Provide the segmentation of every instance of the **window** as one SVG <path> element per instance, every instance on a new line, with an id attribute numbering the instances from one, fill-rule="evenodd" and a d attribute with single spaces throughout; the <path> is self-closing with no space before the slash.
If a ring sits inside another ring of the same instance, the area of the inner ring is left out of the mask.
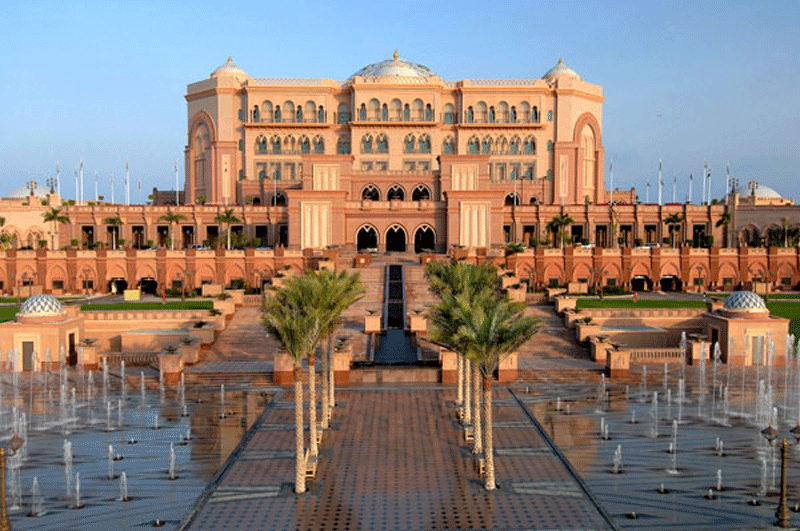
<path id="1" fill-rule="evenodd" d="M 271 141 L 272 149 L 272 154 L 280 154 L 281 152 L 281 141 L 280 139 L 277 135 L 272 137 Z"/>
<path id="2" fill-rule="evenodd" d="M 412 201 L 430 200 L 430 190 L 424 185 L 421 184 L 416 187 L 412 193 Z"/>
<path id="3" fill-rule="evenodd" d="M 267 175 L 266 168 L 263 168 L 258 171 L 258 175 L 259 181 L 261 181 L 265 180 Z"/>
<path id="4" fill-rule="evenodd" d="M 259 108 L 257 105 L 254 107 L 253 114 L 253 121 L 255 122 L 259 122 L 260 120 L 260 115 Z"/>
<path id="5" fill-rule="evenodd" d="M 295 116 L 294 112 L 295 108 L 292 101 L 286 101 L 283 105 L 283 114 L 286 120 L 290 122 L 294 120 Z"/>
<path id="6" fill-rule="evenodd" d="M 393 99 L 390 105 L 390 120 L 396 121 L 400 121 L 402 117 L 403 110 L 401 101 L 398 99 Z"/>
<path id="7" fill-rule="evenodd" d="M 241 181 L 245 179 L 245 176 L 244 169 L 240 169 L 238 172 L 238 179 Z"/>
<path id="8" fill-rule="evenodd" d="M 433 121 L 433 114 L 432 109 L 430 104 L 427 104 L 425 108 L 425 121 L 429 121 L 427 122 Z"/>
<path id="9" fill-rule="evenodd" d="M 487 106 L 485 102 L 479 102 L 477 106 L 477 114 L 476 121 L 480 123 L 486 123 L 488 114 L 487 110 Z"/>
<path id="10" fill-rule="evenodd" d="M 323 106 L 319 106 L 317 115 L 317 119 L 318 123 L 323 123 L 326 121 L 325 118 L 325 114 Z"/>
<path id="11" fill-rule="evenodd" d="M 377 136 L 376 141 L 376 152 L 383 154 L 388 153 L 388 140 L 385 134 L 382 133 Z"/>
<path id="12" fill-rule="evenodd" d="M 240 121 L 244 121 L 244 111 L 243 109 L 239 109 L 238 112 L 238 120 Z"/>
<path id="13" fill-rule="evenodd" d="M 369 105 L 368 112 L 369 120 L 377 121 L 380 117 L 380 102 L 374 98 L 369 101 Z"/>
<path id="14" fill-rule="evenodd" d="M 363 189 L 362 194 L 362 200 L 376 201 L 380 201 L 380 193 L 378 189 L 373 185 L 368 185 Z"/>
<path id="15" fill-rule="evenodd" d="M 383 104 L 381 112 L 381 120 L 384 121 L 388 121 L 389 117 L 388 108 L 386 104 Z"/>
<path id="16" fill-rule="evenodd" d="M 512 106 L 510 112 L 510 122 L 512 123 L 516 123 L 517 119 L 517 113 L 516 108 Z"/>
<path id="17" fill-rule="evenodd" d="M 413 109 L 413 117 L 415 121 L 422 121 L 424 116 L 424 105 L 421 99 L 415 99 L 412 104 Z"/>
<path id="18" fill-rule="evenodd" d="M 479 142 L 477 137 L 474 136 L 469 139 L 468 144 L 468 153 L 471 154 L 478 154 L 479 152 Z"/>
<path id="19" fill-rule="evenodd" d="M 515 136 L 513 136 L 509 144 L 509 153 L 514 155 L 519 154 L 520 148 L 520 141 L 519 137 Z"/>
<path id="20" fill-rule="evenodd" d="M 337 143 L 337 154 L 343 155 L 350 154 L 351 150 L 350 143 L 346 138 L 340 138 Z"/>
<path id="21" fill-rule="evenodd" d="M 482 154 L 490 154 L 492 149 L 492 139 L 489 137 L 485 137 L 487 138 L 484 138 L 481 144 L 481 150 Z"/>
<path id="22" fill-rule="evenodd" d="M 534 106 L 532 110 L 531 117 L 533 123 L 539 123 L 539 114 L 538 107 Z"/>
<path id="23" fill-rule="evenodd" d="M 52 289 L 55 290 L 63 290 L 64 288 L 64 281 L 62 280 L 53 280 L 52 283 Z"/>
<path id="24" fill-rule="evenodd" d="M 398 185 L 393 185 L 387 193 L 387 201 L 400 201 L 404 200 L 404 190 Z"/>
<path id="25" fill-rule="evenodd" d="M 296 120 L 297 122 L 302 123 L 304 119 L 304 115 L 302 107 L 298 106 L 296 112 Z"/>
<path id="26" fill-rule="evenodd" d="M 338 124 L 342 125 L 346 125 L 350 120 L 350 113 L 347 104 L 342 103 L 337 106 L 337 120 Z"/>
<path id="27" fill-rule="evenodd" d="M 262 102 L 261 114 L 264 121 L 272 121 L 274 114 L 273 106 L 270 100 L 266 100 Z"/>
<path id="28" fill-rule="evenodd" d="M 782 277 L 781 280 L 781 285 L 785 287 L 787 287 L 791 286 L 792 282 L 792 278 L 790 277 Z"/>
<path id="29" fill-rule="evenodd" d="M 454 149 L 454 140 L 452 137 L 448 137 L 444 139 L 442 147 L 442 152 L 445 154 L 453 154 L 455 150 Z"/>
<path id="30" fill-rule="evenodd" d="M 362 104 L 359 110 L 359 120 L 362 121 L 366 121 L 367 117 L 367 113 L 365 104 Z"/>
<path id="31" fill-rule="evenodd" d="M 431 143 L 430 138 L 426 133 L 420 136 L 418 144 L 420 153 L 431 153 Z"/>
<path id="32" fill-rule="evenodd" d="M 550 110 L 548 112 L 548 122 L 552 122 L 553 118 L 553 112 L 554 111 Z"/>
<path id="33" fill-rule="evenodd" d="M 492 105 L 489 109 L 489 113 L 488 118 L 489 123 L 495 123 L 495 117 L 496 119 L 495 110 L 493 106 Z"/>
<path id="34" fill-rule="evenodd" d="M 313 143 L 314 151 L 315 154 L 323 154 L 324 152 L 324 141 L 322 137 L 318 135 L 314 139 Z"/>
<path id="35" fill-rule="evenodd" d="M 239 151 L 243 151 L 244 149 L 244 141 L 245 140 L 241 139 L 238 142 L 238 149 Z"/>
<path id="36" fill-rule="evenodd" d="M 310 143 L 309 139 L 305 136 L 301 136 L 299 140 L 300 153 L 303 154 L 309 154 L 310 152 Z"/>
<path id="37" fill-rule="evenodd" d="M 361 163 L 361 170 L 364 171 L 372 171 L 373 167 L 373 163 L 368 161 Z"/>
<path id="38" fill-rule="evenodd" d="M 444 106 L 443 121 L 444 124 L 453 124 L 455 121 L 455 115 L 454 108 L 452 104 L 447 104 Z"/>
<path id="39" fill-rule="evenodd" d="M 535 154 L 535 139 L 532 137 L 527 137 L 524 142 L 523 147 L 523 154 Z"/>
<path id="40" fill-rule="evenodd" d="M 410 121 L 410 109 L 408 104 L 405 104 L 403 110 L 403 121 Z"/>
<path id="41" fill-rule="evenodd" d="M 410 134 L 405 137 L 404 142 L 404 153 L 415 153 L 415 137 Z"/>
<path id="42" fill-rule="evenodd" d="M 256 145 L 256 149 L 258 154 L 266 154 L 267 152 L 267 141 L 265 137 L 258 137 Z"/>
<path id="43" fill-rule="evenodd" d="M 468 107 L 466 119 L 467 123 L 473 123 L 474 121 L 474 112 L 472 106 Z"/>
<path id="44" fill-rule="evenodd" d="M 372 153 L 373 149 L 373 139 L 371 135 L 367 134 L 362 139 L 362 153 Z"/>
<path id="45" fill-rule="evenodd" d="M 82 284 L 84 290 L 93 290 L 94 288 L 94 280 L 92 279 L 83 279 Z"/>
<path id="46" fill-rule="evenodd" d="M 281 114 L 281 109 L 280 107 L 276 107 L 274 113 L 274 121 L 277 122 L 281 122 L 282 119 Z"/>

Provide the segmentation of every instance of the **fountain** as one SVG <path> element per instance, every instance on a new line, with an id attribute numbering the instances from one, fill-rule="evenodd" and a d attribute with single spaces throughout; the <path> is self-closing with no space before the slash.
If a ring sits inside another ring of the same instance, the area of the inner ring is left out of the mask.
<path id="1" fill-rule="evenodd" d="M 85 506 L 81 502 L 81 489 L 80 476 L 80 472 L 75 473 L 75 504 L 72 509 L 81 509 Z"/>
<path id="2" fill-rule="evenodd" d="M 659 410 L 658 412 L 658 392 L 654 392 L 651 407 L 651 422 L 650 435 L 653 439 L 658 437 Z"/>
<path id="3" fill-rule="evenodd" d="M 616 474 L 620 474 L 622 471 L 622 449 L 621 445 L 618 445 L 614 453 L 612 463 L 612 473 Z"/>
<path id="4" fill-rule="evenodd" d="M 38 477 L 34 477 L 32 482 L 31 495 L 31 508 L 28 514 L 28 516 L 34 517 L 39 516 L 42 512 L 42 498 L 38 481 Z"/>
<path id="5" fill-rule="evenodd" d="M 125 361 L 122 359 L 120 367 L 121 391 L 122 400 L 127 400 L 127 389 L 125 371 Z"/>
<path id="6" fill-rule="evenodd" d="M 112 431 L 111 418 L 112 405 L 111 401 L 107 401 L 106 404 L 107 405 L 106 410 L 106 419 L 107 431 Z"/>
<path id="7" fill-rule="evenodd" d="M 145 379 L 144 372 L 140 370 L 140 401 L 139 408 L 143 410 L 146 406 L 146 394 Z"/>
<path id="8" fill-rule="evenodd" d="M 123 401 L 124 400 L 120 399 L 117 402 L 117 427 L 121 429 L 123 426 L 124 421 L 123 412 Z"/>
<path id="9" fill-rule="evenodd" d="M 131 500 L 128 494 L 127 480 L 126 471 L 122 471 L 120 478 L 120 496 L 119 501 L 124 502 L 128 502 Z"/>
<path id="10" fill-rule="evenodd" d="M 108 460 L 108 474 L 107 478 L 110 480 L 114 480 L 117 476 L 114 473 L 114 455 L 113 446 L 109 444 L 108 447 L 108 454 L 107 452 Z"/>
<path id="11" fill-rule="evenodd" d="M 225 389 L 224 384 L 221 384 L 220 387 L 220 418 L 223 419 L 225 418 Z"/>
<path id="12" fill-rule="evenodd" d="M 678 420 L 673 420 L 672 427 L 672 442 L 670 443 L 671 463 L 671 467 L 666 471 L 670 474 L 674 475 L 678 474 L 677 465 L 677 444 L 678 424 Z"/>
<path id="13" fill-rule="evenodd" d="M 103 356 L 102 361 L 102 382 L 103 402 L 108 402 L 108 394 L 109 376 L 107 358 Z"/>
<path id="14" fill-rule="evenodd" d="M 716 491 L 721 491 L 723 490 L 722 483 L 722 470 L 718 468 L 717 472 L 716 481 Z"/>
<path id="15" fill-rule="evenodd" d="M 716 400 L 717 378 L 717 371 L 718 365 L 720 361 L 721 355 L 721 350 L 718 342 L 715 342 L 713 348 L 713 355 L 712 378 L 712 398 L 711 415 L 712 421 L 715 417 L 716 411 Z"/>
<path id="16" fill-rule="evenodd" d="M 643 364 L 642 371 L 642 376 L 640 388 L 640 402 L 645 402 L 647 395 L 647 366 Z"/>
<path id="17" fill-rule="evenodd" d="M 697 413 L 697 417 L 703 418 L 703 409 L 705 400 L 706 388 L 706 345 L 704 341 L 702 341 L 700 346 L 699 375 L 698 406 Z"/>
<path id="18" fill-rule="evenodd" d="M 65 468 L 64 472 L 65 480 L 65 495 L 68 499 L 72 493 L 72 482 L 71 484 L 72 477 L 73 459 L 71 442 L 65 439 L 63 444 L 64 450 L 64 464 Z"/>
<path id="19" fill-rule="evenodd" d="M 175 468 L 175 455 L 174 444 L 170 442 L 170 452 L 169 477 L 170 480 L 176 480 L 177 478 Z"/>
<path id="20" fill-rule="evenodd" d="M 159 418 L 158 414 L 155 414 L 153 420 L 153 430 L 159 430 Z"/>

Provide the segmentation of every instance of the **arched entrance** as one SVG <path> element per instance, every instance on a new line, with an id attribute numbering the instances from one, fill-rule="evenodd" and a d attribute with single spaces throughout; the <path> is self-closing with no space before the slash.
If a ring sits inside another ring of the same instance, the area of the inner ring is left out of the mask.
<path id="1" fill-rule="evenodd" d="M 407 237 L 405 229 L 398 225 L 394 225 L 386 232 L 386 252 L 405 252 L 407 247 Z"/>
<path id="2" fill-rule="evenodd" d="M 416 230 L 414 238 L 414 253 L 431 252 L 435 249 L 435 235 L 431 227 L 423 225 Z"/>
<path id="3" fill-rule="evenodd" d="M 112 294 L 121 294 L 127 289 L 128 285 L 127 281 L 123 278 L 114 278 L 109 281 L 108 286 L 108 292 Z"/>
<path id="4" fill-rule="evenodd" d="M 631 283 L 631 290 L 638 292 L 647 292 L 652 291 L 653 285 L 653 281 L 649 277 L 641 275 L 637 275 L 632 278 Z"/>
<path id="5" fill-rule="evenodd" d="M 156 295 L 158 288 L 158 283 L 155 278 L 149 277 L 145 277 L 140 280 L 139 285 L 142 293 Z"/>
<path id="6" fill-rule="evenodd" d="M 374 227 L 369 226 L 365 226 L 360 228 L 357 234 L 357 252 L 377 252 L 378 243 L 377 236 L 377 232 Z"/>
<path id="7" fill-rule="evenodd" d="M 661 291 L 668 292 L 682 292 L 682 282 L 679 277 L 670 275 L 671 276 L 663 276 L 660 281 L 660 285 Z"/>

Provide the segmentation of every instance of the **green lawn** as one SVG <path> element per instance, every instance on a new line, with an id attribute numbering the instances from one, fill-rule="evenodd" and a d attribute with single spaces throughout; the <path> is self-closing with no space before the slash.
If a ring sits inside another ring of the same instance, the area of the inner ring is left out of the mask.
<path id="1" fill-rule="evenodd" d="M 16 306 L 8 306 L 6 307 L 0 307 L 0 322 L 4 322 L 13 320 L 19 308 Z"/>
<path id="2" fill-rule="evenodd" d="M 577 309 L 588 308 L 687 308 L 703 308 L 706 306 L 705 302 L 696 300 L 651 300 L 653 299 L 640 300 L 634 303 L 631 299 L 600 299 L 581 298 L 577 300 Z"/>
<path id="3" fill-rule="evenodd" d="M 107 304 L 85 304 L 81 306 L 81 311 L 126 311 L 149 310 L 211 310 L 213 307 L 213 301 L 203 300 L 205 301 L 187 301 L 183 302 L 177 301 L 172 301 L 164 303 L 158 302 L 153 302 L 139 303 L 135 302 Z"/>
<path id="4" fill-rule="evenodd" d="M 800 299 L 800 294 L 796 293 L 776 293 L 768 295 L 770 300 L 775 299 Z"/>
<path id="5" fill-rule="evenodd" d="M 790 319 L 789 333 L 793 334 L 797 337 L 800 337 L 800 303 L 788 302 L 774 302 L 770 301 L 767 305 L 770 311 L 771 315 L 773 315 Z"/>

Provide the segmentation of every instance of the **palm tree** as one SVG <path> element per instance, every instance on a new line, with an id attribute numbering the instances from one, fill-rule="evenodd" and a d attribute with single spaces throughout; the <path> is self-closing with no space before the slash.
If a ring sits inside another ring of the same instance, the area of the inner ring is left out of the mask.
<path id="1" fill-rule="evenodd" d="M 112 238 L 112 249 L 116 250 L 119 237 L 119 229 L 124 223 L 118 215 L 113 217 L 107 217 L 102 221 L 111 228 Z"/>
<path id="2" fill-rule="evenodd" d="M 167 213 L 163 215 L 158 218 L 160 221 L 164 221 L 168 222 L 170 226 L 171 242 L 171 249 L 174 250 L 175 239 L 174 236 L 174 232 L 172 228 L 173 224 L 176 224 L 180 221 L 185 219 L 185 215 L 175 213 L 168 209 Z"/>
<path id="3" fill-rule="evenodd" d="M 788 217 L 782 217 L 781 219 L 784 244 L 783 243 L 784 248 L 788 247 Z"/>
<path id="4" fill-rule="evenodd" d="M 726 211 L 721 215 L 719 220 L 715 223 L 716 227 L 724 227 L 724 237 L 725 247 L 730 247 L 730 225 L 732 221 L 732 216 L 730 211 Z"/>
<path id="5" fill-rule="evenodd" d="M 562 249 L 564 248 L 565 233 L 564 228 L 574 223 L 574 220 L 568 214 L 564 213 L 553 218 L 547 225 L 547 230 L 554 233 L 554 248 L 558 245 L 556 240 L 560 240 L 560 244 Z"/>
<path id="6" fill-rule="evenodd" d="M 56 248 L 56 240 L 57 226 L 61 224 L 71 223 L 69 219 L 66 215 L 61 214 L 61 209 L 59 208 L 51 207 L 50 211 L 43 213 L 43 222 L 53 222 L 53 240 L 52 244 L 54 251 Z M 5 221 L 3 218 L 3 225 Z"/>
<path id="7" fill-rule="evenodd" d="M 668 225 L 668 229 L 670 234 L 670 238 L 672 242 L 672 247 L 675 247 L 675 239 L 673 235 L 676 225 L 680 225 L 680 223 L 684 220 L 680 213 L 674 213 L 667 216 L 663 221 L 664 223 Z"/>
<path id="8" fill-rule="evenodd" d="M 323 318 L 314 306 L 314 301 L 319 297 L 314 293 L 315 283 L 310 281 L 307 275 L 291 277 L 283 287 L 277 289 L 274 295 L 267 300 L 263 319 L 263 323 L 268 333 L 277 340 L 293 361 L 295 425 L 295 493 L 302 493 L 306 492 L 304 451 L 302 361 L 317 347 L 323 327 Z"/>
<path id="9" fill-rule="evenodd" d="M 234 215 L 234 208 L 226 208 L 223 213 L 218 215 L 214 218 L 214 222 L 220 224 L 226 225 L 227 229 L 227 249 L 230 250 L 231 249 L 231 245 L 230 226 L 235 223 L 239 223 L 241 220 Z"/>
<path id="10" fill-rule="evenodd" d="M 491 403 L 492 399 L 492 382 L 493 374 L 500 362 L 526 342 L 541 328 L 541 321 L 531 316 L 524 316 L 525 303 L 512 302 L 506 297 L 485 294 L 471 298 L 463 294 L 455 299 L 455 316 L 461 324 L 455 338 L 465 345 L 469 356 L 475 364 L 479 366 L 482 378 L 483 398 L 483 451 L 485 458 L 485 470 L 484 485 L 486 490 L 496 489 L 493 453 L 493 436 Z"/>

